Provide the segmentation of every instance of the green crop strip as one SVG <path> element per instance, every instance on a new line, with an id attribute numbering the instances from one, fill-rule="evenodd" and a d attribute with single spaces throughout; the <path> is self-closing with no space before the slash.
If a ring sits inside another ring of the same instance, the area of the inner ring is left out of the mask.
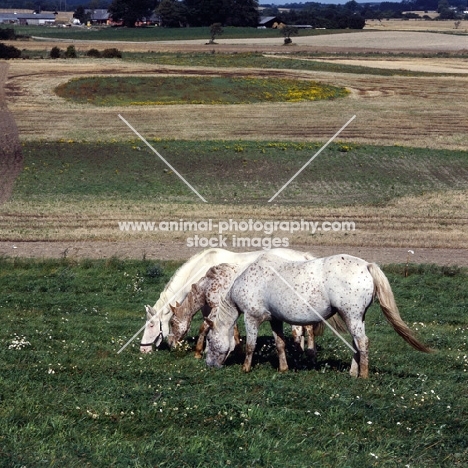
<path id="1" fill-rule="evenodd" d="M 90 77 L 72 80 L 56 88 L 56 92 L 59 96 L 73 101 L 103 106 L 189 104 L 240 104 L 270 102 L 293 102 L 340 98 L 350 94 L 346 89 L 310 81 L 285 79 L 268 79 L 249 77 L 234 78 L 218 77 Z"/>

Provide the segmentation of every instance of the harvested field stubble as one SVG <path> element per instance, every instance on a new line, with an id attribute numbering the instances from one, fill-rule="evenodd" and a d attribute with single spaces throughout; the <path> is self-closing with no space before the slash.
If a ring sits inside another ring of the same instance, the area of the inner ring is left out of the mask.
<path id="1" fill-rule="evenodd" d="M 250 219 L 266 221 L 299 221 L 304 220 L 316 222 L 353 221 L 356 230 L 330 231 L 326 232 L 319 230 L 313 234 L 310 229 L 291 233 L 279 231 L 267 236 L 262 232 L 245 234 L 251 237 L 271 237 L 287 238 L 290 245 L 333 246 L 352 246 L 416 248 L 442 248 L 465 249 L 468 241 L 466 209 L 468 205 L 468 191 L 439 193 L 417 197 L 405 197 L 382 206 L 368 207 L 321 208 L 298 206 L 277 206 L 268 207 L 241 205 L 237 206 L 223 205 L 150 203 L 117 203 L 110 201 L 69 202 L 61 200 L 47 204 L 9 202 L 0 219 L 1 241 L 64 241 L 72 243 L 89 240 L 110 242 L 129 241 L 146 241 L 150 244 L 186 243 L 189 237 L 194 236 L 195 232 L 169 231 L 119 231 L 119 221 L 140 221 L 157 222 L 183 219 L 200 221 L 212 219 L 214 223 L 231 219 L 241 221 Z M 219 232 L 215 229 L 196 233 L 202 237 L 217 237 Z M 224 233 L 230 243 L 234 235 L 243 236 L 241 232 Z M 38 205 L 42 213 L 37 214 Z"/>
<path id="2" fill-rule="evenodd" d="M 205 139 L 239 139 L 326 141 L 354 114 L 358 117 L 339 137 L 344 140 L 364 143 L 390 145 L 394 144 L 435 148 L 465 149 L 468 145 L 468 76 L 389 77 L 300 71 L 272 70 L 271 74 L 290 78 L 309 79 L 348 88 L 351 92 L 351 97 L 334 101 L 243 105 L 144 106 L 138 109 L 126 107 L 99 108 L 89 105 L 71 103 L 57 97 L 53 91 L 56 86 L 73 78 L 92 74 L 107 75 L 154 75 L 183 74 L 237 76 L 240 70 L 225 69 L 187 68 L 112 61 L 101 64 L 94 61 L 61 62 L 35 61 L 33 69 L 27 61 L 15 62 L 11 67 L 6 90 L 9 107 L 16 119 L 22 139 L 72 139 L 76 140 L 127 139 L 132 137 L 130 130 L 124 128 L 117 114 L 123 114 L 146 138 Z M 265 70 L 248 70 L 250 76 L 265 75 Z"/>

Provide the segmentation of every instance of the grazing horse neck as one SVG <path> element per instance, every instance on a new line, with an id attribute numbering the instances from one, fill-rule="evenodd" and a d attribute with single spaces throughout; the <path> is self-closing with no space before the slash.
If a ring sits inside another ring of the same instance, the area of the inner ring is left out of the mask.
<path id="1" fill-rule="evenodd" d="M 227 327 L 229 328 L 233 326 L 238 316 L 238 311 L 234 306 L 230 305 L 225 297 L 222 297 L 219 302 L 218 308 L 214 322 L 216 327 L 222 328 Z"/>

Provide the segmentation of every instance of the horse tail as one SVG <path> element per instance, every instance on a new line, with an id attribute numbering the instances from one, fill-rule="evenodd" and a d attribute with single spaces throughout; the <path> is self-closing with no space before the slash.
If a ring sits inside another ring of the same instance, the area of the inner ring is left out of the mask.
<path id="1" fill-rule="evenodd" d="M 374 283 L 375 292 L 379 300 L 382 311 L 387 320 L 398 334 L 416 350 L 428 353 L 433 351 L 415 338 L 411 330 L 402 319 L 395 301 L 394 296 L 389 281 L 377 264 L 372 263 L 367 265 L 367 267 L 373 279 Z"/>
<path id="2" fill-rule="evenodd" d="M 313 327 L 313 332 L 314 336 L 322 336 L 324 332 L 325 326 L 323 322 L 321 321 L 319 322 L 314 324 Z"/>
<path id="3" fill-rule="evenodd" d="M 327 320 L 328 324 L 332 327 L 339 333 L 344 333 L 349 332 L 344 322 L 339 315 L 335 314 Z M 325 330 L 326 326 L 324 322 L 320 320 L 320 322 L 314 324 L 313 328 L 314 336 L 322 336 Z"/>

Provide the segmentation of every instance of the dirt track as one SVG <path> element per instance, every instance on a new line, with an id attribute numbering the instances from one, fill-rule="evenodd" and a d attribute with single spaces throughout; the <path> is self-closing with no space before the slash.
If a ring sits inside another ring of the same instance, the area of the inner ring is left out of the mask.
<path id="1" fill-rule="evenodd" d="M 114 257 L 124 259 L 138 259 L 171 260 L 182 261 L 187 259 L 200 250 L 189 248 L 183 243 L 162 243 L 146 241 L 138 241 L 136 242 L 20 242 L 0 242 L 0 256 L 15 257 L 48 258 L 65 258 L 78 259 L 87 258 L 104 259 Z M 436 264 L 444 266 L 457 265 L 463 267 L 468 267 L 468 258 L 467 251 L 463 249 L 416 249 L 411 252 L 404 248 L 391 248 L 353 247 L 301 245 L 294 245 L 290 247 L 303 251 L 308 251 L 318 257 L 331 255 L 339 253 L 345 253 L 366 259 L 368 261 L 382 264 L 403 263 L 415 263 Z"/>

